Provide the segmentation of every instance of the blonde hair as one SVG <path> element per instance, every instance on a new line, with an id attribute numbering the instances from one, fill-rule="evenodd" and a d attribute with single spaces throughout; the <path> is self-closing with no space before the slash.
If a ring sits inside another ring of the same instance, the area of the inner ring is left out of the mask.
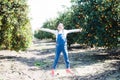
<path id="1" fill-rule="evenodd" d="M 63 23 L 59 23 L 58 26 L 63 26 L 64 28 L 64 24 Z"/>

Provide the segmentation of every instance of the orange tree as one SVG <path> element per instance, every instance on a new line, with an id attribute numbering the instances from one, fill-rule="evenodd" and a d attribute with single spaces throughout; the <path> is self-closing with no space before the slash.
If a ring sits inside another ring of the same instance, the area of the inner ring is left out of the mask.
<path id="1" fill-rule="evenodd" d="M 32 35 L 31 34 L 31 29 L 28 16 L 27 17 L 28 11 L 28 6 L 26 0 L 0 0 L 0 49 L 7 49 L 19 51 L 20 50 L 25 50 L 29 45 L 30 44 Z"/>
<path id="2" fill-rule="evenodd" d="M 53 39 L 54 37 L 54 35 L 50 33 L 45 32 L 38 29 L 38 31 L 37 29 L 34 33 L 34 37 L 35 37 L 39 39 Z M 43 26 L 40 27 L 42 27 L 52 29 L 54 29 L 53 20 L 49 20 L 45 22 L 44 22 Z"/>
<path id="3" fill-rule="evenodd" d="M 73 5 L 72 6 L 74 13 L 74 18 L 75 24 L 76 24 L 80 25 L 83 29 L 83 31 L 81 35 L 82 36 L 79 41 L 81 42 L 79 43 L 84 43 L 89 45 L 93 45 L 103 47 L 112 48 L 117 47 L 119 43 L 120 31 L 120 0 L 72 0 Z"/>
<path id="4" fill-rule="evenodd" d="M 65 12 L 61 13 L 57 19 L 58 22 L 62 22 L 65 26 L 65 29 L 69 30 L 72 29 L 80 29 L 81 27 L 77 24 L 75 23 L 74 18 L 74 13 L 72 9 L 71 8 L 69 9 Z M 70 48 L 71 44 L 78 43 L 79 41 L 79 39 L 81 36 L 80 37 L 81 33 L 71 33 L 73 34 L 68 34 L 67 39 L 67 41 Z"/>
<path id="5" fill-rule="evenodd" d="M 59 16 L 57 18 L 53 19 L 51 19 L 45 22 L 43 25 L 44 28 L 55 29 L 57 29 L 57 25 L 60 23 L 63 23 L 65 27 L 65 29 L 70 30 L 68 29 L 73 29 L 80 28 L 80 26 L 79 26 L 75 24 L 74 25 L 73 17 L 73 13 L 70 8 L 68 11 L 61 13 L 59 13 Z M 34 35 L 36 38 L 43 39 L 49 39 L 50 38 L 55 39 L 55 36 L 49 33 L 48 33 L 38 30 L 37 32 L 36 30 Z M 74 34 L 70 34 L 67 36 L 68 40 L 67 38 L 68 44 L 69 46 L 74 43 L 76 42 L 80 42 L 78 41 L 79 39 L 79 33 L 72 33 Z"/>
<path id="6" fill-rule="evenodd" d="M 70 34 L 68 36 L 68 44 L 71 45 L 71 44 L 76 42 L 82 44 L 86 44 L 90 46 L 96 46 L 109 48 L 113 48 L 118 46 L 119 42 L 120 24 L 120 0 L 71 0 L 72 4 L 71 8 L 64 12 L 59 15 L 58 18 L 54 19 L 55 20 L 46 21 L 47 24 L 51 24 L 43 27 L 51 28 L 55 29 L 59 22 L 62 22 L 65 26 L 66 29 L 70 29 L 81 28 L 84 30 L 80 33 Z"/>

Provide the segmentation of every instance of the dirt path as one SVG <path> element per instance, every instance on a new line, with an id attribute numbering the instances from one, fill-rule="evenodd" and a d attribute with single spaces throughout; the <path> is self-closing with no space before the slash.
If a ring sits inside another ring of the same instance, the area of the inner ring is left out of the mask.
<path id="1" fill-rule="evenodd" d="M 62 56 L 60 57 L 59 64 L 56 71 L 56 76 L 54 77 L 53 78 L 50 74 L 51 67 L 54 59 L 55 45 L 55 43 L 50 41 L 50 40 L 45 41 L 47 40 L 38 41 L 40 40 L 35 40 L 32 45 L 27 51 L 23 52 L 19 52 L 4 50 L 0 51 L 0 80 L 120 80 L 120 59 L 115 57 L 115 58 L 109 56 L 101 50 L 89 49 L 78 49 L 72 48 L 72 50 L 69 50 L 69 56 L 71 63 L 71 68 L 75 75 L 71 75 L 66 73 L 65 70 L 65 66 L 64 61 Z"/>

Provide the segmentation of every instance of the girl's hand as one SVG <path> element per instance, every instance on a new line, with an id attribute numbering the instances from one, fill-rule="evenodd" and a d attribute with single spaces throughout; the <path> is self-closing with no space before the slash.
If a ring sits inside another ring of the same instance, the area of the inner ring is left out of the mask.
<path id="1" fill-rule="evenodd" d="M 82 29 L 83 28 L 79 29 L 81 33 Z"/>

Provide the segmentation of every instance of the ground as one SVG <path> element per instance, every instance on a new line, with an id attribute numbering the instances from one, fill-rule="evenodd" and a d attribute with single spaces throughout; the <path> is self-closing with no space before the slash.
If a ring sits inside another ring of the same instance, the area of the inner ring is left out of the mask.
<path id="1" fill-rule="evenodd" d="M 33 42 L 32 46 L 25 51 L 15 52 L 16 51 L 2 50 L 0 52 L 0 80 L 120 80 L 120 57 L 119 55 L 115 56 L 111 56 L 111 54 L 106 53 L 105 54 L 104 49 L 97 49 L 91 48 L 93 49 L 88 48 L 84 48 L 77 45 L 73 45 L 75 46 L 79 46 L 78 47 L 74 47 L 69 50 L 69 55 L 71 67 L 71 69 L 74 73 L 74 75 L 73 75 L 66 73 L 65 69 L 65 65 L 64 60 L 62 55 L 61 55 L 57 68 L 55 72 L 55 76 L 54 77 L 50 75 L 52 63 L 53 63 L 55 51 L 55 42 L 50 40 L 36 40 L 36 38 Z"/>

